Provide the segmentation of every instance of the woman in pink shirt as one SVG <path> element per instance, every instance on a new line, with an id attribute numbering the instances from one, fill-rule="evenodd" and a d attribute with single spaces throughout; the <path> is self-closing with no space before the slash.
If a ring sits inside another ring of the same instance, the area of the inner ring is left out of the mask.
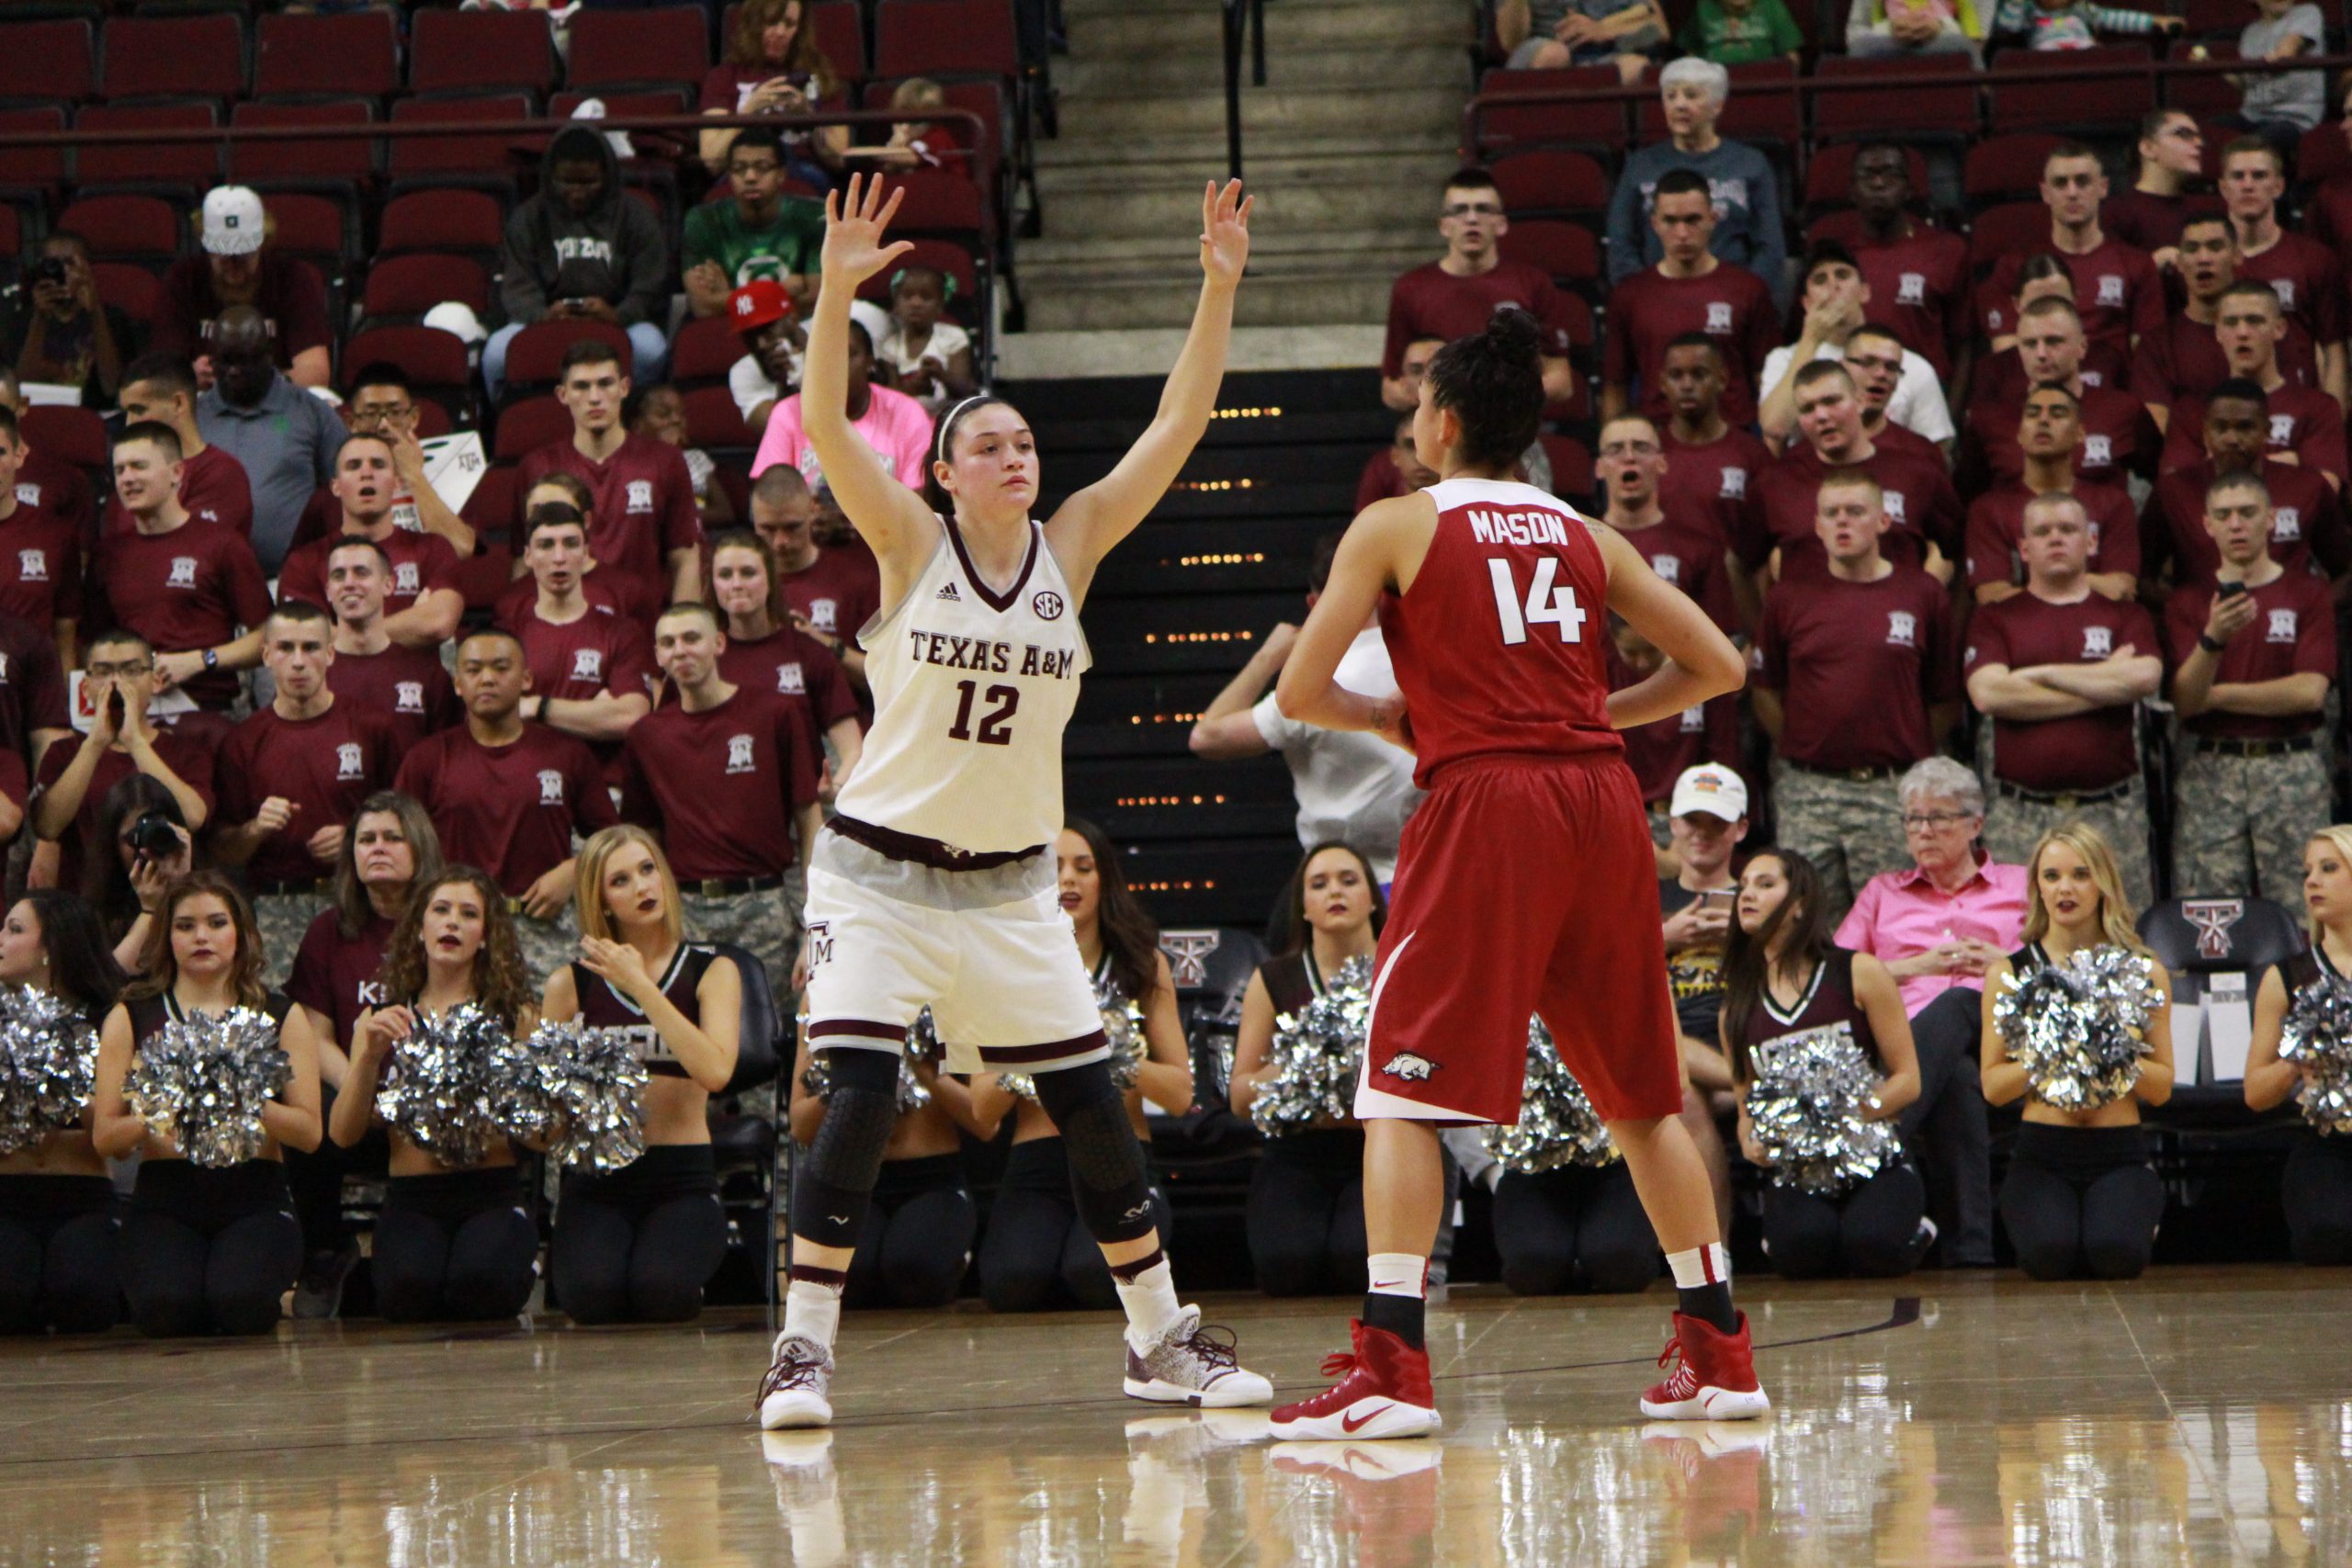
<path id="1" fill-rule="evenodd" d="M 851 322 L 847 412 L 852 428 L 899 483 L 921 493 L 926 487 L 933 422 L 917 400 L 871 381 L 874 355 L 872 342 L 864 326 Z M 825 486 L 821 467 L 805 434 L 801 412 L 801 394 L 797 393 L 775 403 L 752 466 L 752 478 L 781 463 L 800 470 L 813 493 Z"/>
<path id="2" fill-rule="evenodd" d="M 1922 1145 L 1934 1216 L 1941 1231 L 1941 1258 L 1947 1267 L 1988 1267 L 1992 1265 L 1989 1133 L 1976 1061 L 1984 969 L 2016 946 L 2026 912 L 2026 874 L 2022 867 L 1993 863 L 1978 846 L 1986 806 L 1982 784 L 1972 770 L 1939 755 L 1913 765 L 1897 783 L 1906 840 L 1915 865 L 1882 874 L 1868 881 L 1837 932 L 1838 945 L 1878 957 L 1899 985 L 1912 1025 L 1921 1077 L 1920 1096 L 1899 1119 L 1905 1136 Z"/>

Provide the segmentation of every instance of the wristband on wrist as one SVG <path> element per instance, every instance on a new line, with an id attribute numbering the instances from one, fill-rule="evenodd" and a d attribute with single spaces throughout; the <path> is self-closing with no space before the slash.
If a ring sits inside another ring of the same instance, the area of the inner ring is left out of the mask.
<path id="1" fill-rule="evenodd" d="M 2200 633 L 2198 640 L 2200 648 L 2218 656 L 2225 651 L 2226 644 L 2215 640 L 2209 635 Z"/>

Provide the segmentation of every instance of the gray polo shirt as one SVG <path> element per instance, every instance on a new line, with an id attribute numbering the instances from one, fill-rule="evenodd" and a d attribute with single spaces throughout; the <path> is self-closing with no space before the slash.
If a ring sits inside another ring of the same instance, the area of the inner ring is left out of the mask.
<path id="1" fill-rule="evenodd" d="M 334 451 L 348 432 L 333 407 L 278 374 L 261 400 L 249 410 L 229 405 L 217 386 L 199 397 L 197 412 L 199 432 L 206 443 L 220 446 L 239 460 L 248 476 L 254 499 L 254 521 L 250 542 L 266 575 L 276 578 L 311 497 L 332 478 Z"/>

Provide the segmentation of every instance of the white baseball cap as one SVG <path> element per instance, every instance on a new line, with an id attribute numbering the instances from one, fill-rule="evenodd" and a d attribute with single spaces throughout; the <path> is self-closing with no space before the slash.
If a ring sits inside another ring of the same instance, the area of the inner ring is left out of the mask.
<path id="1" fill-rule="evenodd" d="M 1677 779 L 1669 805 L 1669 814 L 1678 817 L 1692 813 L 1703 813 L 1731 823 L 1747 815 L 1748 790 L 1737 773 L 1728 767 L 1711 763 L 1695 766 L 1683 772 Z"/>
<path id="2" fill-rule="evenodd" d="M 250 186 L 228 186 L 215 188 L 207 195 L 203 203 L 201 241 L 204 251 L 217 255 L 243 255 L 260 249 L 266 237 L 266 213 L 260 197 Z"/>

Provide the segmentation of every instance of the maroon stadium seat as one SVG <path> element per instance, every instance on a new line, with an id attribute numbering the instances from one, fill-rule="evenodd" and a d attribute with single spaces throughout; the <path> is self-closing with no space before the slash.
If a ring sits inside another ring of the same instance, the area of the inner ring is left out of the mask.
<path id="1" fill-rule="evenodd" d="M 421 252 L 437 252 L 495 259 L 503 244 L 504 217 L 497 199 L 484 191 L 463 189 L 433 189 L 408 193 L 393 197 L 382 209 L 377 254 L 389 255 Z"/>
<path id="2" fill-rule="evenodd" d="M 1807 164 L 1804 206 L 1813 211 L 1849 204 L 1852 166 L 1861 141 L 1831 144 L 1816 149 Z M 1904 151 L 1912 188 L 1923 200 L 1930 186 L 1927 160 L 1918 149 L 1906 147 Z"/>
<path id="3" fill-rule="evenodd" d="M 2064 68 L 2109 68 L 2132 64 L 2143 68 L 2137 73 L 2056 84 L 2002 85 L 2003 75 L 2052 68 L 2050 54 L 2012 49 L 1995 56 L 1990 71 L 1987 126 L 1994 133 L 2061 129 L 2104 136 L 2135 136 L 2139 120 L 2155 107 L 2155 85 L 2148 50 L 2143 43 L 2131 42 L 2069 51 L 2063 57 Z"/>
<path id="4" fill-rule="evenodd" d="M 2043 168 L 2049 153 L 2061 144 L 2061 137 L 2046 132 L 2019 132 L 1992 136 L 1970 147 L 1963 161 L 1962 192 L 1973 206 L 2037 197 Z"/>
<path id="5" fill-rule="evenodd" d="M 397 26 L 393 16 L 387 11 L 370 9 L 338 15 L 267 14 L 259 17 L 253 85 L 254 96 L 309 97 L 318 96 L 351 96 L 381 100 L 400 91 Z"/>
<path id="6" fill-rule="evenodd" d="M 110 102 L 159 97 L 227 100 L 243 96 L 247 84 L 245 34 L 242 17 L 231 12 L 216 11 L 193 16 L 118 17 L 108 22 L 103 37 L 102 95 Z"/>
<path id="7" fill-rule="evenodd" d="M 909 235 L 929 234 L 944 237 L 960 237 L 979 247 L 992 229 L 991 216 L 979 186 L 965 175 L 943 170 L 918 170 L 891 183 L 905 194 L 892 228 Z"/>
<path id="8" fill-rule="evenodd" d="M 521 131 L 499 127 L 518 124 L 531 117 L 533 105 L 527 95 L 515 93 L 480 97 L 395 100 L 391 123 L 480 123 L 485 127 L 483 134 L 392 139 L 389 142 L 385 172 L 395 184 L 464 183 L 471 179 L 488 179 L 511 185 L 518 165 L 529 152 Z M 421 12 L 419 21 L 445 13 Z"/>
<path id="9" fill-rule="evenodd" d="M 66 104 L 79 103 L 96 96 L 96 30 L 87 19 L 71 18 L 0 24 L 0 100 L 53 100 Z"/>
<path id="10" fill-rule="evenodd" d="M 876 10 L 875 73 L 884 77 L 992 74 L 1012 80 L 1021 76 L 1012 0 L 892 0 Z"/>
<path id="11" fill-rule="evenodd" d="M 93 259 L 133 263 L 161 271 L 178 256 L 188 230 L 179 209 L 153 196 L 120 194 L 85 197 L 69 205 L 59 217 L 58 227 L 81 234 L 88 243 Z"/>
<path id="12" fill-rule="evenodd" d="M 1538 266 L 1557 283 L 1568 287 L 1594 287 L 1603 276 L 1600 242 L 1588 225 L 1544 220 L 1513 221 L 1498 243 L 1501 254 L 1507 259 Z"/>
<path id="13" fill-rule="evenodd" d="M 514 461 L 548 445 L 570 439 L 573 427 L 570 412 L 554 396 L 550 394 L 535 396 L 500 411 L 492 456 L 500 461 Z"/>
<path id="14" fill-rule="evenodd" d="M 2295 165 L 2296 176 L 2300 183 L 2315 184 L 2352 172 L 2352 144 L 2348 144 L 2341 121 L 2326 120 L 2303 135 L 2299 145 Z"/>
<path id="15" fill-rule="evenodd" d="M 94 281 L 101 302 L 119 308 L 141 323 L 153 324 L 160 302 L 161 284 L 157 275 L 144 267 L 122 263 L 93 262 Z"/>
<path id="16" fill-rule="evenodd" d="M 1582 442 L 1571 436 L 1545 433 L 1539 437 L 1552 467 L 1554 492 L 1564 497 L 1583 497 L 1592 494 L 1595 480 L 1593 458 Z"/>
<path id="17" fill-rule="evenodd" d="M 2039 199 L 1997 205 L 1977 213 L 1972 220 L 1970 235 L 1970 259 L 1972 269 L 1980 273 L 1991 267 L 2006 254 L 2047 250 L 2050 244 L 2051 222 L 2050 209 Z"/>
<path id="18" fill-rule="evenodd" d="M 503 540 L 509 536 L 514 523 L 520 499 L 516 491 L 516 470 L 511 462 L 495 462 L 486 470 L 464 506 L 458 510 L 460 517 L 474 528 L 486 547 L 491 540 Z M 502 558 L 502 573 L 511 570 L 511 556 L 502 547 L 493 552 Z M 489 594 L 492 601 L 508 584 L 503 576 Z M 492 551 L 487 548 L 475 561 L 488 559 Z M 469 592 L 469 604 L 472 607 L 472 594 Z"/>
<path id="19" fill-rule="evenodd" d="M 60 460 L 83 468 L 105 468 L 109 461 L 109 439 L 106 425 L 96 411 L 78 407 L 51 405 L 29 408 L 23 416 L 22 426 L 27 442 Z"/>
<path id="20" fill-rule="evenodd" d="M 66 150 L 61 146 L 35 148 L 14 144 L 14 139 L 28 135 L 64 131 L 67 128 L 66 110 L 61 106 L 48 105 L 0 110 L 0 190 L 47 197 L 66 179 Z"/>
<path id="21" fill-rule="evenodd" d="M 306 137 L 229 143 L 230 178 L 240 183 L 300 181 L 338 183 L 354 186 L 375 177 L 378 143 L 370 138 Z M 242 103 L 232 110 L 232 125 L 240 128 L 309 128 L 366 125 L 375 120 L 374 105 L 363 99 L 353 98 L 312 103 Z"/>
<path id="22" fill-rule="evenodd" d="M 723 315 L 688 321 L 680 330 L 673 341 L 670 370 L 673 379 L 684 388 L 725 383 L 733 365 L 745 355 L 742 345 L 729 316 Z"/>
<path id="23" fill-rule="evenodd" d="M 1978 130 L 1977 73 L 1973 62 L 1962 54 L 1904 59 L 1861 59 L 1826 55 L 1818 63 L 1815 76 L 1821 81 L 1864 80 L 1872 85 L 1863 89 L 1817 94 L 1814 105 L 1815 135 L 1826 140 L 1849 140 L 1897 133 L 1959 139 L 1973 136 Z"/>
<path id="24" fill-rule="evenodd" d="M 200 192 L 219 182 L 219 144 L 210 139 L 166 143 L 79 147 L 75 154 L 75 180 L 78 185 L 183 186 Z M 79 111 L 75 122 L 76 130 L 214 130 L 220 124 L 216 107 L 207 103 L 125 106 L 91 105 Z"/>
<path id="25" fill-rule="evenodd" d="M 616 86 L 673 84 L 697 90 L 711 63 L 706 13 L 697 6 L 671 6 L 647 9 L 584 9 L 576 16 L 571 26 L 566 83 L 575 92 Z"/>
<path id="26" fill-rule="evenodd" d="M 415 325 L 398 325 L 362 330 L 347 341 L 343 351 L 343 364 L 353 370 L 379 362 L 394 364 L 410 378 L 413 391 L 435 406 L 464 407 L 471 392 L 472 375 L 466 344 L 453 333 L 436 328 Z"/>
<path id="27" fill-rule="evenodd" d="M 0 203 L 0 259 L 5 259 L 11 264 L 10 271 L 23 251 L 23 227 L 19 210 L 16 206 Z"/>
<path id="28" fill-rule="evenodd" d="M 2201 120 L 2236 114 L 2242 104 L 2242 93 L 2222 72 L 2168 75 L 2161 83 L 2165 107 L 2182 109 Z M 2191 50 L 2201 50 L 2208 61 L 2231 62 L 2239 58 L 2234 25 L 2230 38 L 2198 41 L 2192 37 L 2174 39 L 2169 50 L 2170 60 L 2188 60 Z M 2320 128 L 2336 133 L 2338 127 L 2331 121 Z"/>
<path id="29" fill-rule="evenodd" d="M 371 322 L 420 318 L 440 303 L 455 301 L 465 305 L 480 317 L 490 309 L 489 276 L 480 263 L 465 256 L 416 254 L 382 258 L 370 266 L 363 297 L 363 315 Z"/>
<path id="30" fill-rule="evenodd" d="M 594 321 L 542 321 L 524 329 L 510 341 L 505 365 L 505 378 L 510 394 L 527 389 L 555 386 L 560 378 L 562 358 L 572 344 L 586 337 L 609 343 L 618 354 L 625 371 L 633 368 L 633 351 L 626 332 L 617 325 Z"/>
<path id="31" fill-rule="evenodd" d="M 693 446 L 729 448 L 747 448 L 757 446 L 759 437 L 745 423 L 730 391 L 726 386 L 696 388 L 683 393 L 689 441 Z"/>
<path id="32" fill-rule="evenodd" d="M 537 11 L 462 11 L 424 7 L 413 15 L 409 87 L 414 93 L 477 92 L 503 88 L 520 88 L 542 95 L 554 85 L 556 62 L 551 29 L 545 15 Z"/>
<path id="33" fill-rule="evenodd" d="M 1629 140 L 1627 105 L 1618 99 L 1596 99 L 1484 108 L 1478 118 L 1478 148 L 1483 152 L 1504 147 L 1556 144 L 1605 148 L 1614 153 L 1622 151 Z M 1623 84 L 1614 67 L 1603 64 L 1549 70 L 1501 70 L 1488 72 L 1480 85 L 1479 98 L 1484 104 L 1521 96 L 1566 90 L 1616 92 Z"/>
<path id="34" fill-rule="evenodd" d="M 272 191 L 264 194 L 264 204 L 270 221 L 270 243 L 277 248 L 311 262 L 326 275 L 339 276 L 356 249 L 351 234 L 351 215 L 343 204 L 327 197 L 307 192 Z"/>
<path id="35" fill-rule="evenodd" d="M 1507 209 L 1515 217 L 1548 213 L 1598 215 L 1605 209 L 1609 197 L 1610 181 L 1600 164 L 1588 154 L 1569 150 L 1533 150 L 1506 154 L 1494 160 L 1490 168 Z"/>

